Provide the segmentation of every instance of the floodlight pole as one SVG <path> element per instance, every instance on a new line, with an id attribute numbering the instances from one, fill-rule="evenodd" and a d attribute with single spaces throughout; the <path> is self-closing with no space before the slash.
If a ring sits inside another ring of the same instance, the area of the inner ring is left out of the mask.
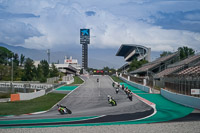
<path id="1" fill-rule="evenodd" d="M 11 71 L 11 89 L 14 93 L 13 88 L 13 54 L 12 57 L 12 64 L 11 68 L 12 66 Z"/>

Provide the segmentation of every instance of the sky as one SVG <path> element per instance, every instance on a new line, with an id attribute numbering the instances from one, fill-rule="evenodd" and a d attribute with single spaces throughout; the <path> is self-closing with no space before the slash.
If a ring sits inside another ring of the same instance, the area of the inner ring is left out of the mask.
<path id="1" fill-rule="evenodd" d="M 187 46 L 199 51 L 200 49 L 200 0 L 0 0 L 0 42 L 2 42 L 10 45 L 21 46 L 28 48 L 43 49 L 50 49 L 54 51 L 61 51 L 66 48 L 80 48 L 80 28 L 89 28 L 91 37 L 90 46 L 91 49 L 106 49 L 119 48 L 123 44 L 134 44 L 143 45 L 152 49 L 152 51 L 175 51 L 178 47 Z"/>

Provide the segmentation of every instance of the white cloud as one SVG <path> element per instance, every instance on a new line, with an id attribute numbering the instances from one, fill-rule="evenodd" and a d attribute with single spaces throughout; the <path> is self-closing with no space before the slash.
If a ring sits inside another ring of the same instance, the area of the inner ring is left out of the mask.
<path id="1" fill-rule="evenodd" d="M 193 3 L 196 3 L 193 9 L 197 9 L 198 2 L 191 3 L 187 2 L 180 2 L 177 4 L 178 1 L 172 2 L 173 1 L 161 2 L 152 2 L 148 0 L 140 1 L 135 1 L 131 4 L 129 0 L 125 1 L 122 0 L 118 1 L 113 0 L 105 2 L 103 1 L 94 1 L 88 0 L 82 1 L 68 0 L 64 1 L 46 0 L 37 1 L 33 0 L 22 0 L 18 1 L 9 1 L 3 5 L 8 6 L 5 10 L 20 13 L 32 13 L 36 15 L 40 15 L 40 18 L 31 18 L 16 20 L 13 21 L 24 23 L 25 27 L 29 24 L 37 29 L 43 36 L 34 36 L 24 37 L 24 44 L 21 40 L 21 45 L 28 47 L 41 49 L 53 48 L 59 50 L 63 50 L 63 47 L 76 47 L 80 46 L 79 42 L 80 28 L 91 28 L 91 43 L 90 47 L 97 48 L 109 48 L 118 47 L 122 44 L 138 44 L 150 47 L 155 51 L 166 50 L 173 50 L 180 46 L 187 45 L 198 50 L 200 48 L 199 44 L 200 40 L 200 34 L 182 30 L 167 30 L 157 26 L 148 24 L 138 20 L 140 19 L 144 19 L 148 20 L 151 15 L 159 11 L 168 11 L 166 10 L 174 11 L 178 10 L 175 3 L 182 9 L 186 10 L 187 4 L 191 10 Z M 0 38 L 1 42 L 3 40 L 13 44 L 17 35 L 13 35 L 14 40 L 10 41 L 4 38 Z M 88 16 L 84 13 L 88 11 L 94 11 L 96 15 Z"/>

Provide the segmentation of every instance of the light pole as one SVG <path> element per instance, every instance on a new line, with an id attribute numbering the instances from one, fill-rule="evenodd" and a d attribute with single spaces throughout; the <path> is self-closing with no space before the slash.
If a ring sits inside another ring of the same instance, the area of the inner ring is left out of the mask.
<path id="1" fill-rule="evenodd" d="M 12 60 L 11 73 L 11 91 L 14 92 L 13 89 L 13 54 L 11 60 Z"/>

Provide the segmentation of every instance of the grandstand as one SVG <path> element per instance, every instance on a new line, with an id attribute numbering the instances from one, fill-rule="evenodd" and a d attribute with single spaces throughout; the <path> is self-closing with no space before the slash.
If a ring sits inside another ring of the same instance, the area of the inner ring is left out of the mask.
<path id="1" fill-rule="evenodd" d="M 170 74 L 179 72 L 180 71 L 185 69 L 188 70 L 185 68 L 189 68 L 188 67 L 198 63 L 200 62 L 200 54 L 196 54 L 198 55 L 194 55 L 187 58 L 181 61 L 168 66 L 167 69 L 164 70 L 159 73 L 157 73 L 154 77 L 155 79 L 159 79 L 164 77 L 165 76 Z"/>
<path id="2" fill-rule="evenodd" d="M 189 68 L 182 71 L 177 74 L 180 75 L 196 75 L 200 76 L 200 61 L 199 64 L 196 66 L 189 67 Z"/>
<path id="3" fill-rule="evenodd" d="M 134 59 L 137 59 L 139 61 L 143 59 L 148 60 L 146 61 L 150 61 L 150 57 L 151 49 L 143 46 L 142 45 L 128 44 L 122 44 L 117 53 L 116 52 L 116 56 L 123 56 L 126 62 L 130 62 Z"/>
<path id="4" fill-rule="evenodd" d="M 172 64 L 177 61 L 178 61 L 178 52 L 175 52 L 175 53 L 162 57 L 159 58 L 152 62 L 145 64 L 141 67 L 140 68 L 135 70 L 131 72 L 130 73 L 130 74 L 135 75 L 135 74 L 139 76 L 147 76 L 148 73 L 152 73 L 155 74 L 160 72 L 166 69 L 168 65 Z"/>
<path id="5" fill-rule="evenodd" d="M 134 82 L 152 87 L 152 88 L 157 87 L 165 88 L 166 89 L 170 91 L 186 95 L 198 96 L 200 95 L 192 95 L 191 93 L 191 89 L 199 89 L 200 87 L 200 53 L 195 55 L 190 56 L 187 58 L 183 60 L 179 61 L 179 52 L 175 52 L 175 53 L 168 55 L 164 57 L 161 57 L 152 62 L 148 63 L 137 69 L 129 73 L 131 74 L 129 79 Z M 128 74 L 122 74 L 123 77 L 128 78 Z"/>
<path id="6" fill-rule="evenodd" d="M 120 68 L 121 70 L 126 71 L 128 69 L 131 62 L 131 61 L 135 59 L 139 61 L 144 59 L 150 62 L 150 59 L 151 49 L 143 46 L 142 45 L 128 44 L 122 44 L 118 51 L 117 50 L 116 56 L 120 56 L 124 57 L 124 58 L 127 63 Z"/>

